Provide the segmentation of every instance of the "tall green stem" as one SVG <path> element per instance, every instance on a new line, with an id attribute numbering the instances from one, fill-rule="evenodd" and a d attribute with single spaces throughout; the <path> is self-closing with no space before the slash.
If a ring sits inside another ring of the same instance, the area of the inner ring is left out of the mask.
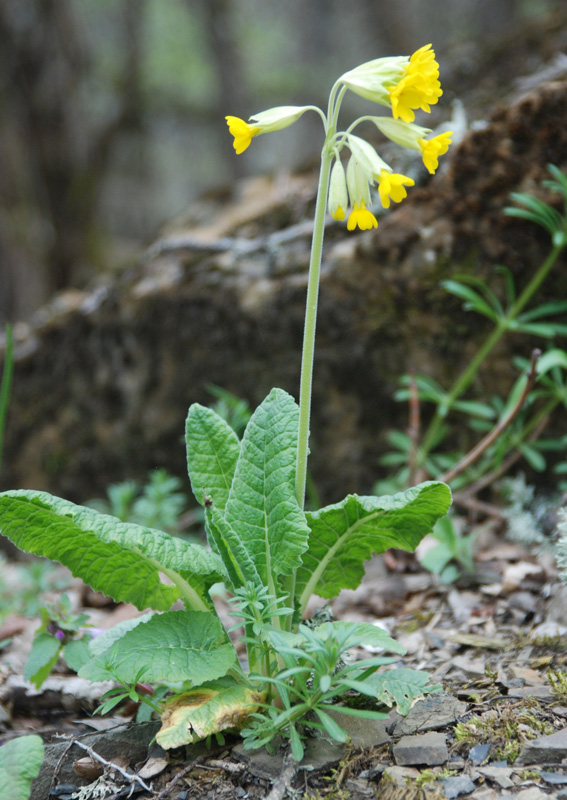
<path id="1" fill-rule="evenodd" d="M 307 473 L 307 462 L 309 450 L 309 433 L 316 324 L 321 262 L 325 223 L 326 205 L 329 183 L 332 155 L 325 144 L 322 154 L 313 232 L 307 293 L 302 358 L 299 401 L 300 410 L 296 481 L 296 497 L 300 507 L 304 507 Z"/>
<path id="2" fill-rule="evenodd" d="M 426 433 L 420 450 L 418 464 L 422 465 L 433 446 L 439 429 L 444 419 L 454 403 L 472 383 L 481 365 L 514 321 L 525 307 L 539 288 L 556 262 L 565 245 L 563 244 L 554 247 L 526 287 L 488 337 L 469 364 L 457 379 L 442 405 L 438 407 Z"/>

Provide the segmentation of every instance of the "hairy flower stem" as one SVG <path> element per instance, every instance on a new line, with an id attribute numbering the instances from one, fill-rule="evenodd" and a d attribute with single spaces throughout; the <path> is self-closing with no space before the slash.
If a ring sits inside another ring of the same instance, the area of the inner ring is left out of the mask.
<path id="1" fill-rule="evenodd" d="M 296 481 L 296 496 L 299 506 L 303 508 L 305 500 L 305 491 L 307 475 L 307 462 L 309 450 L 309 433 L 316 324 L 322 251 L 324 236 L 326 205 L 332 156 L 325 143 L 322 153 L 312 241 L 307 294 L 301 370 L 299 405 L 300 409 L 298 443 Z"/>
<path id="2" fill-rule="evenodd" d="M 417 465 L 422 466 L 435 443 L 439 429 L 454 403 L 466 390 L 473 382 L 480 367 L 487 357 L 503 336 L 510 328 L 510 323 L 516 319 L 535 294 L 553 267 L 565 247 L 564 243 L 553 247 L 548 256 L 506 314 L 499 322 L 457 380 L 443 403 L 437 407 L 435 414 L 429 426 L 418 454 Z"/>

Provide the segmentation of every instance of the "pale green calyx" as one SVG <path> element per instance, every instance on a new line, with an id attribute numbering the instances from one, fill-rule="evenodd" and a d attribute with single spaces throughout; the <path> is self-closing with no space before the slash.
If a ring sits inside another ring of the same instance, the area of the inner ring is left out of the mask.
<path id="1" fill-rule="evenodd" d="M 334 219 L 340 220 L 344 220 L 348 204 L 348 195 L 345 171 L 340 159 L 337 157 L 331 171 L 328 200 L 328 206 L 329 212 Z"/>
<path id="2" fill-rule="evenodd" d="M 373 122 L 383 135 L 398 145 L 417 150 L 421 150 L 418 141 L 429 135 L 433 131 L 429 128 L 423 127 L 416 124 L 394 119 L 390 117 L 375 116 L 367 118 Z"/>
<path id="3" fill-rule="evenodd" d="M 307 111 L 314 108 L 311 106 L 281 106 L 268 109 L 252 116 L 250 118 L 254 125 L 260 127 L 262 133 L 265 133 L 279 130 L 289 126 L 295 122 Z"/>
<path id="4" fill-rule="evenodd" d="M 389 87 L 394 83 L 400 80 L 409 61 L 409 57 L 387 57 L 373 60 L 365 63 L 345 73 L 339 78 L 339 82 L 343 84 L 354 93 L 368 100 L 384 105 L 390 105 L 389 96 Z"/>
<path id="5" fill-rule="evenodd" d="M 391 171 L 390 166 L 379 156 L 374 147 L 363 139 L 352 134 L 348 134 L 348 145 L 354 158 L 366 173 L 368 180 L 372 183 L 375 178 L 383 170 Z"/>

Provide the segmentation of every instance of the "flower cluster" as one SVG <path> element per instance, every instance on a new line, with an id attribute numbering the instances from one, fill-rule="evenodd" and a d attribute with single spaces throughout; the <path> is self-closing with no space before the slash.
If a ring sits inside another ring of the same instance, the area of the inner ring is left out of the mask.
<path id="1" fill-rule="evenodd" d="M 334 219 L 344 220 L 349 209 L 347 228 L 366 230 L 377 226 L 377 219 L 368 208 L 371 202 L 371 187 L 376 186 L 383 207 L 388 209 L 391 201 L 398 203 L 407 196 L 407 187 L 414 186 L 414 180 L 402 174 L 395 173 L 370 144 L 351 132 L 362 121 L 372 121 L 382 134 L 399 145 L 418 151 L 427 170 L 432 174 L 437 170 L 439 156 L 446 153 L 451 142 L 452 132 L 447 132 L 428 139 L 432 131 L 414 123 L 416 109 L 430 113 L 430 107 L 437 103 L 442 93 L 439 77 L 439 66 L 429 43 L 408 57 L 380 58 L 362 65 L 342 75 L 336 83 L 331 93 L 327 118 L 319 109 L 312 106 L 287 106 L 270 109 L 250 118 L 250 122 L 231 116 L 225 117 L 234 140 L 234 150 L 239 154 L 245 151 L 254 137 L 289 126 L 308 110 L 316 110 L 323 118 L 327 134 L 324 150 L 333 162 L 329 180 L 328 209 Z M 356 121 L 345 131 L 337 133 L 336 124 L 340 104 L 346 90 L 391 109 L 391 116 L 365 116 Z M 341 158 L 341 152 L 346 146 L 351 154 L 345 170 Z"/>

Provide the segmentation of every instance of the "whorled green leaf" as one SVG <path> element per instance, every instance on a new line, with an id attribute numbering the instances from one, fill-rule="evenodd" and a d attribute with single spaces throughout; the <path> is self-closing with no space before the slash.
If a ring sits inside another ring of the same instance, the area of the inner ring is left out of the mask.
<path id="1" fill-rule="evenodd" d="M 38 735 L 26 735 L 11 740 L 0 746 L 0 795 L 7 800 L 28 800 L 32 781 L 36 778 L 40 770 L 44 754 L 44 748 L 42 740 Z"/>
<path id="2" fill-rule="evenodd" d="M 240 685 L 216 688 L 212 686 L 200 687 L 175 697 L 168 701 L 162 714 L 162 727 L 155 737 L 158 744 L 165 749 L 174 748 L 197 741 L 226 729 L 239 728 L 245 723 L 250 715 L 258 710 L 259 706 L 265 699 L 265 695 Z"/>
<path id="3" fill-rule="evenodd" d="M 211 497 L 216 507 L 221 511 L 225 508 L 240 450 L 240 443 L 236 434 L 227 422 L 211 409 L 196 403 L 190 407 L 186 423 L 186 443 L 188 468 L 192 489 L 197 501 L 203 505 L 206 495 Z"/>
<path id="4" fill-rule="evenodd" d="M 340 503 L 328 506 L 316 512 L 307 512 L 306 517 L 311 530 L 308 549 L 303 556 L 303 562 L 297 571 L 296 594 L 299 609 L 303 612 L 311 595 L 315 593 L 325 598 L 333 598 L 344 588 L 354 589 L 359 585 L 364 573 L 363 563 L 372 557 L 373 553 L 380 554 L 390 547 L 413 551 L 439 518 L 447 513 L 451 500 L 450 490 L 444 483 L 428 482 L 395 495 L 382 497 L 350 495 Z"/>
<path id="5" fill-rule="evenodd" d="M 224 676 L 237 661 L 236 652 L 217 616 L 210 612 L 180 610 L 155 615 L 131 629 L 98 656 L 80 669 L 79 675 L 93 681 L 102 681 L 117 677 L 126 684 L 134 682 L 142 666 L 145 667 L 143 679 L 152 682 L 174 683 L 182 681 L 198 684 Z"/>
<path id="6" fill-rule="evenodd" d="M 252 415 L 245 431 L 225 512 L 226 519 L 239 536 L 251 557 L 264 584 L 269 586 L 276 575 L 290 575 L 301 563 L 301 557 L 306 548 L 309 531 L 304 515 L 295 498 L 295 480 L 299 409 L 292 397 L 281 389 L 274 389 Z"/>
<path id="7" fill-rule="evenodd" d="M 130 602 L 140 609 L 166 610 L 181 597 L 188 606 L 202 610 L 213 608 L 207 591 L 213 584 L 224 579 L 226 574 L 220 558 L 199 545 L 190 544 L 160 531 L 121 521 L 115 518 L 52 496 L 45 492 L 23 491 L 11 491 L 0 494 L 0 532 L 22 550 L 58 561 L 95 590 L 103 592 L 117 601 Z M 174 585 L 164 583 L 160 574 L 166 575 Z"/>
<path id="8" fill-rule="evenodd" d="M 363 645 L 375 648 L 380 648 L 402 655 L 406 653 L 406 648 L 394 639 L 383 629 L 370 623 L 364 623 L 345 621 L 334 621 L 324 623 L 312 630 L 313 634 L 324 640 L 334 635 L 347 635 L 346 643 L 353 647 Z"/>
<path id="9" fill-rule="evenodd" d="M 408 714 L 413 701 L 428 694 L 441 692 L 442 688 L 441 684 L 427 686 L 430 676 L 427 672 L 406 668 L 390 670 L 382 673 L 376 673 L 367 678 L 365 682 L 375 688 L 377 700 L 391 708 L 395 703 L 398 711 L 403 716 Z"/>

